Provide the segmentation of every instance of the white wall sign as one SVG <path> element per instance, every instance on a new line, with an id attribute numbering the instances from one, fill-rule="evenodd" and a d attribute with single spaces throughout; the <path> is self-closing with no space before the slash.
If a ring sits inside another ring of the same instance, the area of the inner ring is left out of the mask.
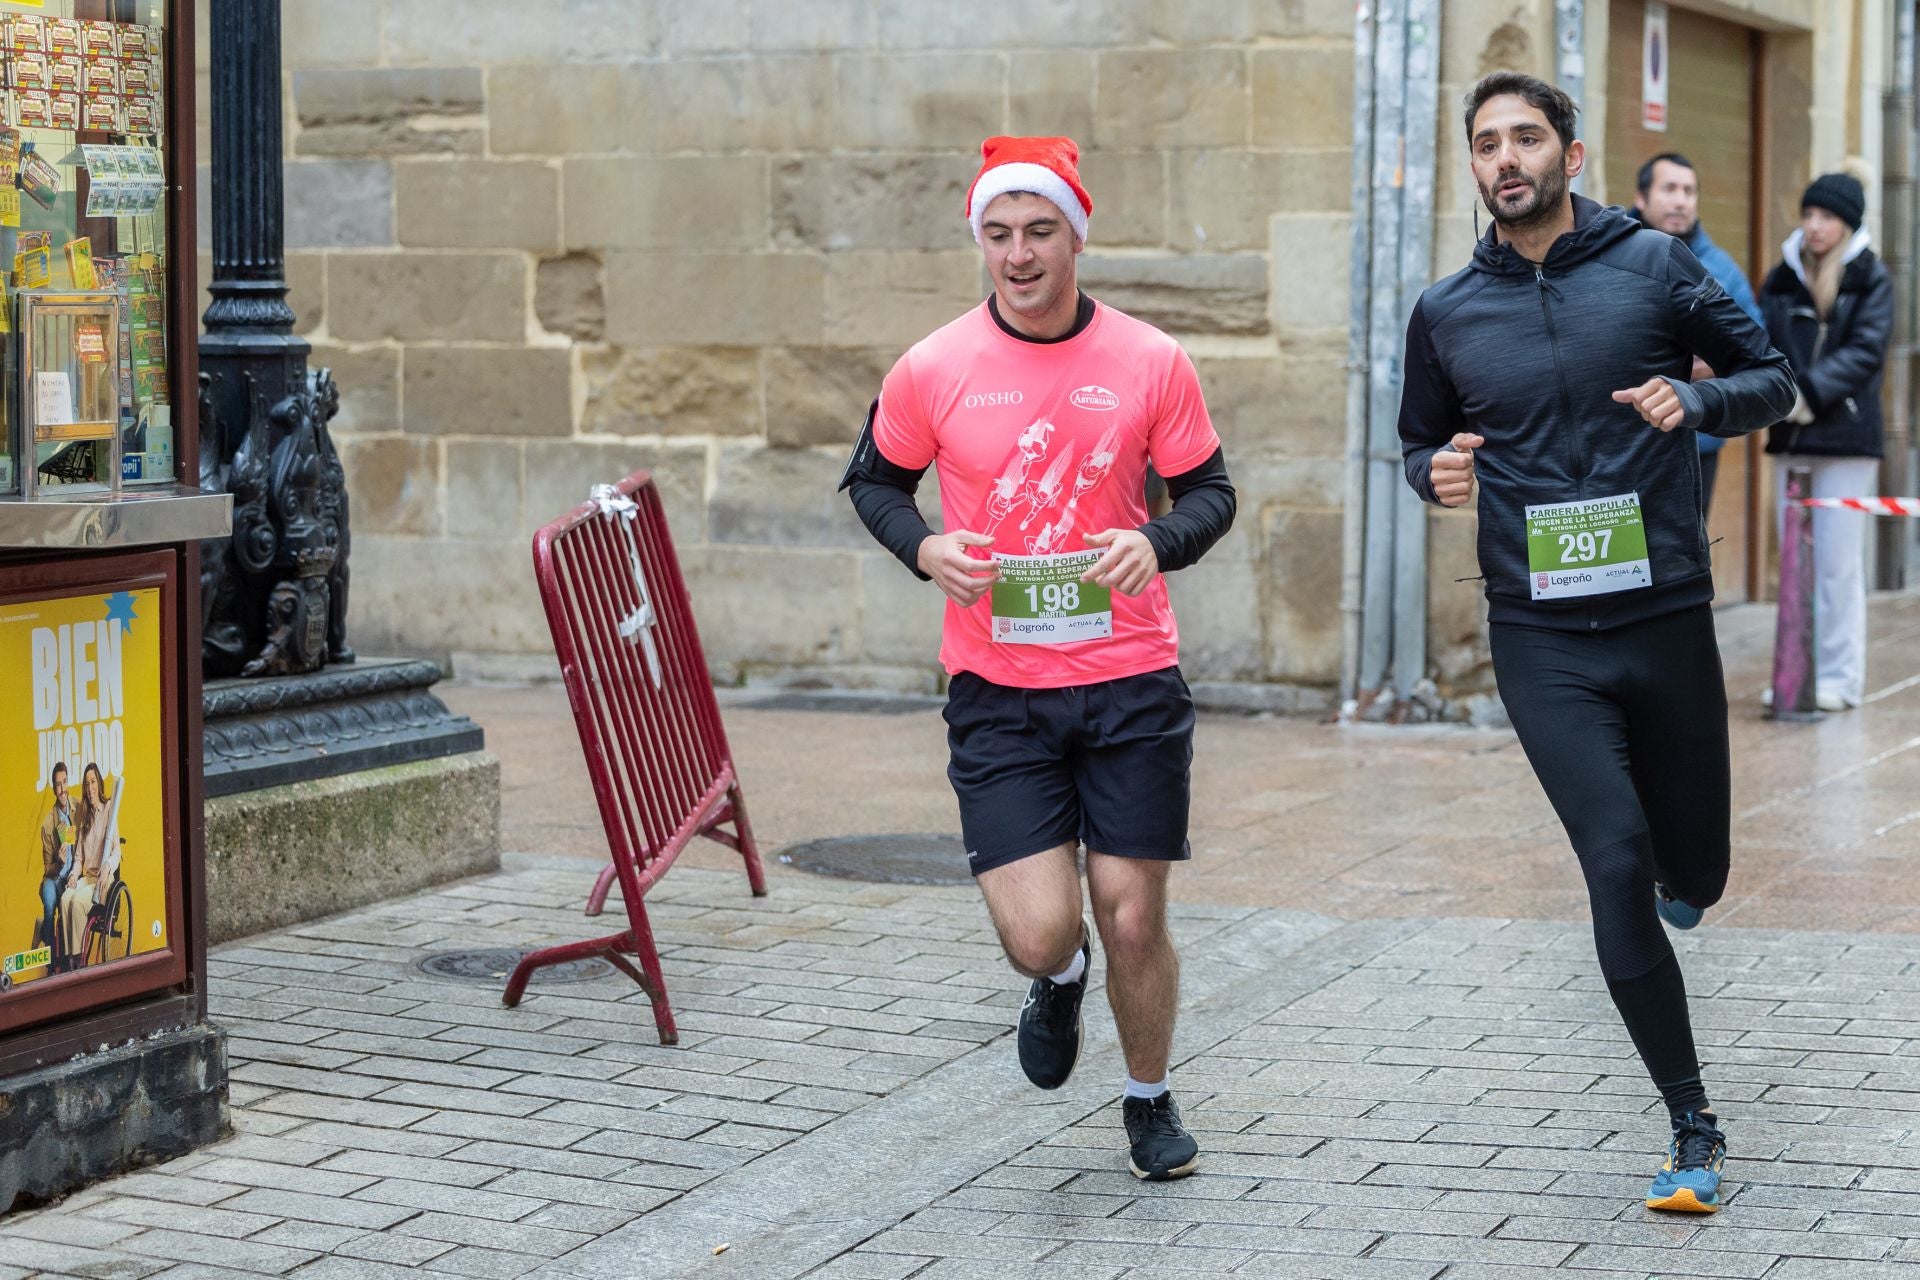
<path id="1" fill-rule="evenodd" d="M 1647 131 L 1665 132 L 1667 128 L 1670 47 L 1668 35 L 1668 7 L 1657 0 L 1647 0 L 1644 17 L 1642 62 L 1643 78 L 1642 103 L 1642 127 Z"/>

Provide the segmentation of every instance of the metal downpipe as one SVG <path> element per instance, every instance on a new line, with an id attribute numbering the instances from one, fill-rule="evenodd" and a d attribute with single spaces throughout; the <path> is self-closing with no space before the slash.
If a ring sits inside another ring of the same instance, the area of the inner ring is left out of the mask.
<path id="1" fill-rule="evenodd" d="M 1886 426 L 1879 492 L 1908 497 L 1916 492 L 1914 440 L 1915 400 L 1916 272 L 1915 150 L 1915 8 L 1913 0 L 1901 0 L 1894 8 L 1893 81 L 1883 100 L 1883 191 L 1886 249 L 1885 261 L 1893 281 L 1895 305 L 1889 356 L 1888 401 L 1891 410 Z M 1875 587 L 1898 590 L 1908 583 L 1914 534 L 1907 520 L 1876 520 Z"/>
<path id="2" fill-rule="evenodd" d="M 1368 476 L 1367 446 L 1369 302 L 1374 114 L 1373 106 L 1374 13 L 1368 0 L 1356 4 L 1352 141 L 1350 254 L 1341 602 L 1342 620 L 1342 658 L 1339 693 L 1341 716 L 1351 716 L 1360 685 L 1363 571 L 1366 541 Z"/>
<path id="3" fill-rule="evenodd" d="M 1578 113 L 1576 119 L 1584 120 L 1586 67 L 1585 60 L 1585 0 L 1555 0 L 1555 78 L 1557 85 L 1572 101 Z M 1585 171 L 1570 183 L 1573 192 L 1585 194 Z"/>
<path id="4" fill-rule="evenodd" d="M 1374 72 L 1374 135 L 1372 163 L 1371 246 L 1383 269 L 1372 273 L 1369 290 L 1367 480 L 1362 601 L 1362 643 L 1359 682 L 1360 700 L 1368 703 L 1387 681 L 1392 646 L 1394 589 L 1394 526 L 1403 469 L 1396 426 L 1402 352 L 1398 302 L 1397 252 L 1401 231 L 1401 189 L 1404 178 L 1403 127 L 1406 97 L 1405 0 L 1380 0 L 1377 8 Z"/>
<path id="5" fill-rule="evenodd" d="M 1431 277 L 1435 181 L 1436 123 L 1438 104 L 1438 70 L 1439 0 L 1408 0 L 1404 25 L 1406 98 L 1404 109 L 1404 155 L 1397 271 L 1396 338 Z M 1428 512 L 1426 503 L 1405 483 L 1395 484 L 1393 677 L 1397 698 L 1407 700 L 1427 677 L 1428 565 Z M 1396 400 L 1401 380 L 1395 379 Z"/>

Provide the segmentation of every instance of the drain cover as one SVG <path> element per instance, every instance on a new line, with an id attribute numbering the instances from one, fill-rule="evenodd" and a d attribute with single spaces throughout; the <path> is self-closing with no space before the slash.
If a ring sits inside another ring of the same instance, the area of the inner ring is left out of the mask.
<path id="1" fill-rule="evenodd" d="M 447 980 L 491 985 L 504 982 L 528 951 L 495 948 L 434 953 L 416 962 L 415 967 L 427 976 Z M 617 971 L 602 958 L 586 958 L 540 968 L 531 975 L 530 986 L 587 981 L 612 975 Z"/>
<path id="2" fill-rule="evenodd" d="M 965 844 L 958 836 L 939 834 L 877 834 L 820 839 L 793 845 L 780 854 L 781 863 L 816 874 L 884 883 L 931 885 L 967 884 L 971 881 Z"/>

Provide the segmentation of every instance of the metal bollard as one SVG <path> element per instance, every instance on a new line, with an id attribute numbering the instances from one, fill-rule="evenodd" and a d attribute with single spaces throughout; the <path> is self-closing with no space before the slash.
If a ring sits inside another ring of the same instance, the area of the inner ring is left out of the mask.
<path id="1" fill-rule="evenodd" d="M 1793 467 L 1788 473 L 1782 542 L 1770 718 L 1791 721 L 1815 721 L 1824 718 L 1816 703 L 1816 672 L 1815 571 L 1812 510 L 1800 502 L 1811 495 L 1811 472 L 1807 467 Z"/>

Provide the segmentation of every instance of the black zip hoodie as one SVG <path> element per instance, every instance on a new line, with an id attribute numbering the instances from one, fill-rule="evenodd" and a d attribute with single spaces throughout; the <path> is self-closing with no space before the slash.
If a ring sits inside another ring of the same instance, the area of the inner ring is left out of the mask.
<path id="1" fill-rule="evenodd" d="M 1408 326 L 1399 430 L 1408 482 L 1427 502 L 1437 501 L 1429 476 L 1431 456 L 1461 431 L 1485 437 L 1474 459 L 1479 491 L 1478 553 L 1492 620 L 1572 631 L 1610 629 L 1712 600 L 1711 564 L 1701 509 L 1696 431 L 1732 438 L 1777 422 L 1793 407 L 1794 387 L 1787 360 L 1679 240 L 1643 226 L 1624 210 L 1574 196 L 1575 225 L 1536 267 L 1488 229 L 1467 268 L 1425 290 Z M 1638 493 L 1646 530 L 1652 587 L 1567 600 L 1531 600 L 1525 526 L 1525 507 Z M 1663 434 L 1610 394 L 1639 386 L 1656 375 L 1670 379 L 1686 411 L 1683 426 Z M 1695 354 L 1719 373 L 1698 385 L 1687 382 Z"/>

